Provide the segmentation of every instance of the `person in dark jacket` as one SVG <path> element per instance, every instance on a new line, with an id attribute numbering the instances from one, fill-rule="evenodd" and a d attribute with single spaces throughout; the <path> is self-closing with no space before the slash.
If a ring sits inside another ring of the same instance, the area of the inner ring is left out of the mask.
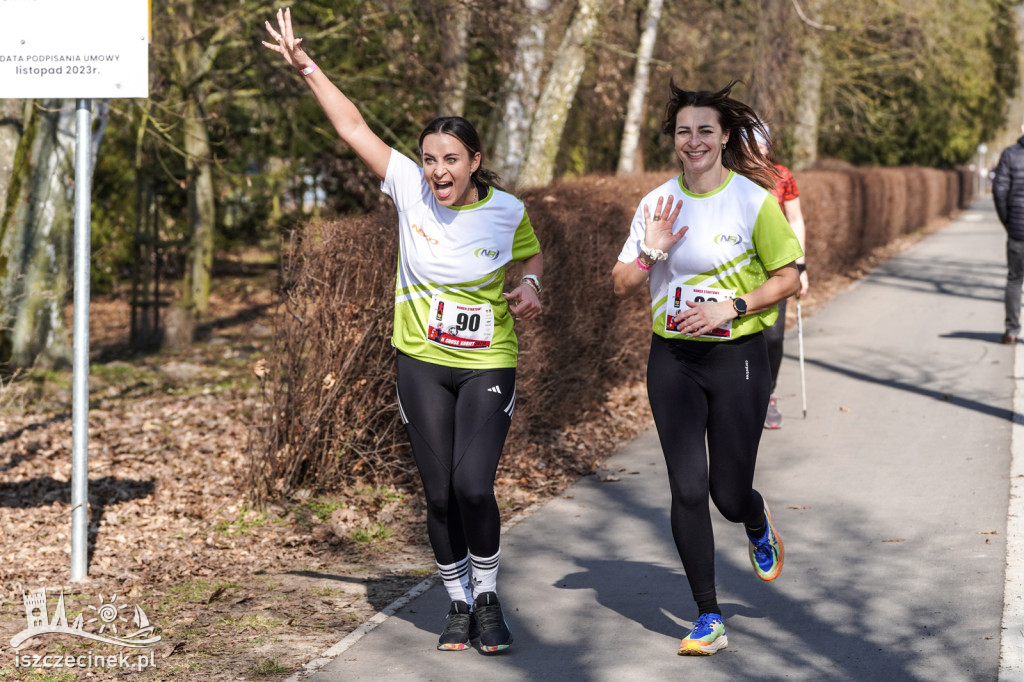
<path id="1" fill-rule="evenodd" d="M 994 174 L 992 189 L 998 216 L 1007 232 L 1007 282 L 1005 290 L 1005 332 L 999 340 L 1004 344 L 1016 343 L 1021 331 L 1020 319 L 1022 287 L 1024 283 L 1024 134 L 1015 144 L 1005 149 L 1002 153 Z"/>

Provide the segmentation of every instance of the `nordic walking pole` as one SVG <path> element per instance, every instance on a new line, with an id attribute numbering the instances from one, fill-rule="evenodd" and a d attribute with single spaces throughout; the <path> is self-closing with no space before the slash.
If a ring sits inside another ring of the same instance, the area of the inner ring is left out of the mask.
<path id="1" fill-rule="evenodd" d="M 802 403 L 803 411 L 803 418 L 806 419 L 807 413 L 806 385 L 805 378 L 804 353 L 801 302 L 799 295 L 796 300 L 797 306 L 797 324 L 799 355 L 799 360 L 801 380 Z"/>

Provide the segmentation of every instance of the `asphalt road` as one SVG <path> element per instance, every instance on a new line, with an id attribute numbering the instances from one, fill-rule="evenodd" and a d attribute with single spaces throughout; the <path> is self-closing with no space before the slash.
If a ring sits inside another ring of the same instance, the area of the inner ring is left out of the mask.
<path id="1" fill-rule="evenodd" d="M 711 657 L 678 657 L 676 647 L 697 614 L 669 531 L 667 476 L 655 433 L 646 433 L 606 464 L 619 480 L 604 482 L 592 475 L 513 525 L 503 536 L 499 591 L 516 644 L 502 655 L 435 650 L 448 600 L 440 585 L 429 582 L 291 678 L 321 682 L 373 680 L 483 680 L 644 681 L 671 679 L 734 680 L 1023 680 L 1021 492 L 1024 468 L 1013 450 L 1024 448 L 1018 407 L 1015 412 L 1015 354 L 1024 368 L 1024 346 L 1000 346 L 1005 239 L 989 200 L 982 198 L 948 226 L 882 266 L 804 321 L 807 416 L 803 419 L 796 331 L 789 333 L 779 387 L 783 429 L 763 434 L 755 485 L 766 496 L 786 548 L 785 569 L 774 583 L 759 582 L 748 563 L 744 531 L 715 517 L 719 601 L 725 612 L 730 647 Z"/>

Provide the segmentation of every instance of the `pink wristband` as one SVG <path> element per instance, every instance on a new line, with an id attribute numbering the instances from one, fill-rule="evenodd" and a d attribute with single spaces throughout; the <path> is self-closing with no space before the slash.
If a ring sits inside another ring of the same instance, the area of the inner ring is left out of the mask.
<path id="1" fill-rule="evenodd" d="M 642 262 L 639 256 L 638 256 L 636 260 L 636 263 L 637 267 L 644 271 L 649 271 L 651 268 L 651 266 L 645 266 Z"/>
<path id="2" fill-rule="evenodd" d="M 300 73 L 304 76 L 308 76 L 317 70 L 318 66 L 313 62 L 310 66 L 300 69 Z"/>

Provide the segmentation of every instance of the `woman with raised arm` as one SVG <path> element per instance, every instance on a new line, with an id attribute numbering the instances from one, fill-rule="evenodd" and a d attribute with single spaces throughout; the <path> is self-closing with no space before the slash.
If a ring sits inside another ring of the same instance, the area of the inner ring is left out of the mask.
<path id="1" fill-rule="evenodd" d="M 370 129 L 356 107 L 313 62 L 294 35 L 289 9 L 277 12 L 277 27 L 265 23 L 272 40 L 262 42 L 300 72 L 339 135 L 381 180 L 382 191 L 390 196 L 398 209 L 399 260 L 395 296 L 393 344 L 397 352 L 397 390 L 400 416 L 406 427 L 426 496 L 428 534 L 440 574 L 451 600 L 438 650 L 465 650 L 478 632 L 481 650 L 489 653 L 507 649 L 513 640 L 495 591 L 500 551 L 500 514 L 493 490 L 494 478 L 515 405 L 518 346 L 512 320 L 531 320 L 540 312 L 542 261 L 540 246 L 521 201 L 497 187 L 497 177 L 482 167 L 481 143 L 474 127 L 462 117 L 434 118 L 419 137 L 420 165 L 390 147 Z M 508 262 L 523 261 L 523 279 L 510 293 L 502 293 Z"/>
<path id="2" fill-rule="evenodd" d="M 612 271 L 616 295 L 634 295 L 648 283 L 652 304 L 653 333 L 647 372 L 649 399 L 667 465 L 671 494 L 671 528 L 698 611 L 692 630 L 680 641 L 679 655 L 710 655 L 729 644 L 716 594 L 713 533 L 708 498 L 728 521 L 744 524 L 751 562 L 758 577 L 769 582 L 779 576 L 785 553 L 765 501 L 753 485 L 756 457 L 769 397 L 771 376 L 763 330 L 775 321 L 778 302 L 799 290 L 799 277 L 794 262 L 803 255 L 798 242 L 770 190 L 775 184 L 774 169 L 752 142 L 761 125 L 751 108 L 729 96 L 736 81 L 718 92 L 681 90 L 672 82 L 662 132 L 671 136 L 684 172 L 646 195 L 635 213 L 628 238 Z"/>

